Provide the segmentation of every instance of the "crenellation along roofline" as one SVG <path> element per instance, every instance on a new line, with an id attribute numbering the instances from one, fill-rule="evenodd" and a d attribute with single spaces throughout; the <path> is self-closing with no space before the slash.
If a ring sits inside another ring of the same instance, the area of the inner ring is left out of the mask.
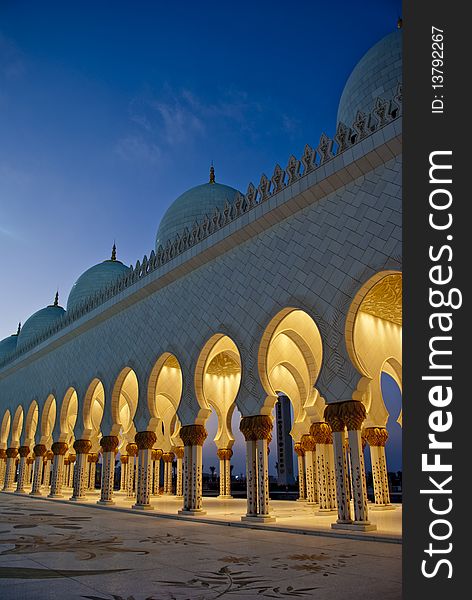
<path id="1" fill-rule="evenodd" d="M 77 335 L 113 315 L 231 248 L 236 243 L 241 243 L 287 216 L 288 203 L 292 201 L 291 212 L 295 212 L 352 181 L 401 152 L 402 87 L 399 83 L 394 99 L 386 101 L 378 97 L 370 114 L 359 112 L 351 128 L 340 122 L 333 140 L 323 133 L 316 149 L 307 144 L 300 159 L 291 154 L 284 170 L 277 164 L 270 179 L 263 173 L 257 188 L 251 181 L 245 195 L 239 195 L 220 212 L 217 207 L 211 216 L 207 215 L 202 223 L 196 223 L 191 231 L 185 230 L 173 240 L 168 240 L 165 246 L 136 262 L 127 273 L 59 319 L 50 327 L 23 347 L 14 351 L 0 362 L 0 379 L 66 342 Z M 310 194 L 305 193 L 314 186 Z"/>

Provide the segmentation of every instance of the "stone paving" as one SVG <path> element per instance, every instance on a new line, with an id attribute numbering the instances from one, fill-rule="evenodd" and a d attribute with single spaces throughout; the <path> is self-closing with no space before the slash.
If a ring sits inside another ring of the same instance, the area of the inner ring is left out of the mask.
<path id="1" fill-rule="evenodd" d="M 60 598 L 102 600 L 151 600 L 293 598 L 329 600 L 344 597 L 367 600 L 380 597 L 384 600 L 398 600 L 401 596 L 401 544 L 335 537 L 329 533 L 310 535 L 236 527 L 166 518 L 155 511 L 146 514 L 94 508 L 85 504 L 71 506 L 67 503 L 1 493 L 0 498 L 0 599 L 5 600 L 54 600 Z M 217 511 L 211 508 L 218 500 L 204 499 L 215 519 Z M 401 519 L 401 509 L 389 513 L 392 521 Z M 278 504 L 293 504 L 285 502 L 273 502 L 276 514 L 283 521 Z M 229 510 L 222 507 L 219 512 L 227 518 Z M 234 500 L 238 517 L 241 500 Z M 160 498 L 157 502 L 177 502 Z"/>

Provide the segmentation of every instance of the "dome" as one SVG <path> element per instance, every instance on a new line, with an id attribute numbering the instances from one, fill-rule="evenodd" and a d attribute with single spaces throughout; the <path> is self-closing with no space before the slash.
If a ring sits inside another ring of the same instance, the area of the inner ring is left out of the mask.
<path id="1" fill-rule="evenodd" d="M 38 335 L 42 333 L 51 325 L 65 314 L 65 310 L 60 306 L 58 304 L 58 297 L 56 293 L 56 297 L 54 305 L 51 305 L 39 310 L 29 317 L 22 327 L 18 335 L 18 347 L 25 345 Z"/>
<path id="2" fill-rule="evenodd" d="M 192 188 L 185 192 L 175 200 L 167 210 L 162 219 L 157 232 L 156 239 L 156 252 L 160 245 L 165 246 L 168 240 L 173 240 L 177 234 L 181 235 L 186 226 L 191 231 L 195 221 L 202 222 L 207 214 L 210 218 L 217 206 L 221 211 L 227 202 L 232 203 L 238 194 L 238 190 L 226 185 L 221 184 L 214 182 L 214 172 L 212 167 L 210 174 L 210 182 Z"/>
<path id="3" fill-rule="evenodd" d="M 112 258 L 91 267 L 81 275 L 73 285 L 68 298 L 67 305 L 67 310 L 70 311 L 78 307 L 81 303 L 112 283 L 129 270 L 129 267 L 125 266 L 122 262 L 118 261 L 115 254 L 116 248 L 114 247 L 112 254 Z"/>
<path id="4" fill-rule="evenodd" d="M 348 78 L 341 96 L 337 116 L 337 122 L 342 122 L 350 127 L 354 121 L 358 111 L 367 113 L 372 110 L 377 97 L 389 100 L 394 96 L 398 85 L 402 78 L 402 29 L 397 29 L 376 43 L 359 61 Z"/>
<path id="5" fill-rule="evenodd" d="M 0 340 L 0 361 L 2 360 L 16 349 L 17 345 L 18 338 L 18 334 L 13 334 L 4 339 Z"/>

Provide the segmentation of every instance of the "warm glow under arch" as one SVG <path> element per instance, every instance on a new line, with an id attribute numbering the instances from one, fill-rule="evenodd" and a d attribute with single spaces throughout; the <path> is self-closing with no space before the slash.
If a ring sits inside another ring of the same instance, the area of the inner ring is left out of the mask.
<path id="1" fill-rule="evenodd" d="M 367 419 L 364 427 L 385 427 L 389 415 L 382 396 L 381 383 L 382 372 L 389 374 L 402 390 L 402 276 L 401 272 L 388 271 L 377 274 L 364 284 L 357 294 L 351 306 L 346 323 L 346 344 L 352 361 L 361 374 L 369 379 L 370 383 L 366 399 Z"/>

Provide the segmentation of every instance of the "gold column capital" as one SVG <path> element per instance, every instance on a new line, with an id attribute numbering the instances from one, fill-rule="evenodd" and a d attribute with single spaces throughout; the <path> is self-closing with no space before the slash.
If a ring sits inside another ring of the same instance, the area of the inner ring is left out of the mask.
<path id="1" fill-rule="evenodd" d="M 45 455 L 47 451 L 47 449 L 45 445 L 43 444 L 37 444 L 36 446 L 35 444 L 33 451 L 36 457 L 41 457 Z"/>
<path id="2" fill-rule="evenodd" d="M 184 446 L 177 446 L 175 449 L 175 453 L 176 457 L 180 459 L 184 457 Z"/>
<path id="3" fill-rule="evenodd" d="M 301 438 L 301 444 L 302 448 L 305 452 L 310 451 L 314 451 L 316 447 L 316 443 L 314 439 L 311 435 L 307 434 L 303 434 Z"/>
<path id="4" fill-rule="evenodd" d="M 273 423 L 271 416 L 267 415 L 256 415 L 254 416 L 249 416 L 241 418 L 240 426 L 240 430 L 243 434 L 247 442 L 248 441 L 254 441 L 264 439 L 269 439 L 272 433 Z"/>
<path id="5" fill-rule="evenodd" d="M 363 436 L 366 440 L 369 445 L 374 447 L 379 446 L 385 447 L 387 441 L 389 436 L 388 432 L 386 428 L 372 427 L 370 428 L 366 428 L 363 432 Z"/>
<path id="6" fill-rule="evenodd" d="M 27 446 L 20 446 L 18 450 L 20 457 L 27 457 L 30 453 L 30 448 Z"/>
<path id="7" fill-rule="evenodd" d="M 179 434 L 185 446 L 203 445 L 204 442 L 208 434 L 204 426 L 195 424 L 196 425 L 189 425 L 181 427 Z"/>
<path id="8" fill-rule="evenodd" d="M 64 442 L 54 442 L 51 447 L 51 449 L 54 455 L 65 455 L 68 449 L 68 444 Z"/>
<path id="9" fill-rule="evenodd" d="M 152 431 L 144 431 L 136 433 L 135 438 L 135 442 L 137 446 L 138 450 L 147 449 L 152 449 L 153 445 L 156 443 L 157 439 L 156 433 Z"/>
<path id="10" fill-rule="evenodd" d="M 132 442 L 130 443 L 128 443 L 126 447 L 126 451 L 130 457 L 131 455 L 132 457 L 137 456 L 138 452 L 138 445 Z"/>
<path id="11" fill-rule="evenodd" d="M 296 442 L 294 445 L 294 450 L 297 455 L 302 457 L 305 455 L 305 451 L 303 449 L 301 442 Z"/>
<path id="12" fill-rule="evenodd" d="M 103 452 L 113 452 L 118 448 L 119 444 L 119 438 L 116 436 L 103 436 L 100 441 L 100 445 L 103 450 Z"/>
<path id="13" fill-rule="evenodd" d="M 217 455 L 220 460 L 230 460 L 233 455 L 233 453 L 232 449 L 228 448 L 219 448 L 221 449 L 217 449 Z"/>
<path id="14" fill-rule="evenodd" d="M 92 445 L 91 440 L 81 439 L 80 440 L 76 440 L 73 445 L 73 447 L 76 452 L 76 454 L 87 454 L 90 452 Z"/>

